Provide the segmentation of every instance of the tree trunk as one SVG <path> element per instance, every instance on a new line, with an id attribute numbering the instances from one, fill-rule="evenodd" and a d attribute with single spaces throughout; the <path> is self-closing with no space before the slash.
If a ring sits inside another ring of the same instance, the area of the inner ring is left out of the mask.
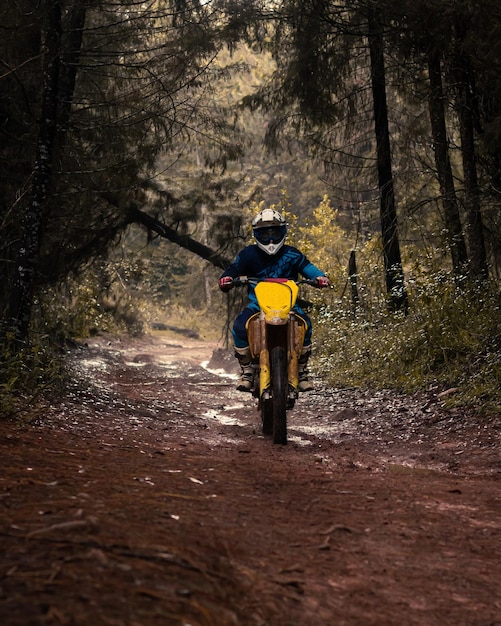
<path id="1" fill-rule="evenodd" d="M 72 7 L 67 27 L 68 31 L 65 35 L 63 42 L 63 50 L 61 56 L 61 68 L 59 90 L 59 99 L 60 105 L 58 121 L 61 131 L 57 137 L 60 141 L 67 131 L 68 122 L 71 118 L 71 112 L 77 73 L 81 50 L 86 14 L 86 8 L 83 6 Z"/>
<path id="2" fill-rule="evenodd" d="M 18 341 L 25 341 L 28 337 L 32 306 L 34 284 L 39 258 L 41 231 L 44 209 L 51 180 L 53 149 L 56 133 L 58 105 L 58 86 L 60 66 L 61 14 L 60 3 L 56 0 L 49 4 L 45 45 L 45 60 L 42 103 L 40 114 L 40 123 L 36 161 L 34 167 L 31 201 L 24 217 L 23 231 L 10 303 L 9 313 L 12 329 Z"/>
<path id="3" fill-rule="evenodd" d="M 471 83 L 465 59 L 458 55 L 456 59 L 457 93 L 457 110 L 459 119 L 461 143 L 461 152 L 463 168 L 465 204 L 468 228 L 467 233 L 469 248 L 471 278 L 482 279 L 488 278 L 488 268 L 481 209 L 480 194 L 476 166 L 476 156 L 474 136 L 474 102 Z"/>
<path id="4" fill-rule="evenodd" d="M 461 220 L 454 185 L 453 177 L 448 148 L 444 106 L 444 101 L 440 57 L 440 52 L 433 50 L 428 53 L 428 64 L 430 88 L 429 106 L 435 162 L 444 211 L 445 226 L 447 233 L 448 244 L 451 256 L 454 275 L 461 276 L 466 272 L 468 260 L 466 246 L 462 230 Z"/>
<path id="5" fill-rule="evenodd" d="M 209 262 L 213 265 L 224 270 L 231 264 L 231 260 L 221 255 L 206 245 L 193 239 L 190 235 L 180 234 L 174 229 L 159 221 L 155 218 L 141 210 L 136 205 L 132 205 L 127 208 L 128 217 L 126 222 L 141 224 L 152 231 Z M 115 200 L 110 197 L 106 199 L 115 205 Z"/>
<path id="6" fill-rule="evenodd" d="M 208 241 L 208 232 L 209 228 L 208 215 L 208 210 L 206 204 L 202 202 L 201 209 L 202 220 L 201 229 L 201 237 L 203 245 L 207 245 Z M 212 295 L 211 284 L 212 280 L 209 274 L 207 266 L 204 266 L 202 270 L 207 308 L 210 309 L 212 305 Z"/>
<path id="7" fill-rule="evenodd" d="M 397 220 L 393 182 L 387 106 L 386 91 L 385 69 L 383 51 L 383 37 L 376 13 L 376 8 L 370 7 L 368 13 L 368 36 L 371 65 L 371 76 L 377 149 L 377 160 L 378 180 L 380 195 L 380 215 L 382 235 L 386 288 L 389 300 L 389 305 L 392 310 L 402 310 L 406 313 L 408 306 L 408 299 L 404 279 L 397 228 Z"/>
<path id="8" fill-rule="evenodd" d="M 351 288 L 352 306 L 354 314 L 358 310 L 359 302 L 358 282 L 358 278 L 356 260 L 356 253 L 354 249 L 350 253 L 348 271 L 350 284 Z"/>

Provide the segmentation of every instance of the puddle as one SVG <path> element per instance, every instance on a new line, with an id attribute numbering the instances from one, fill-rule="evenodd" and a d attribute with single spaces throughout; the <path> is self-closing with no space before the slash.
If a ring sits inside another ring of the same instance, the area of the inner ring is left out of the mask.
<path id="1" fill-rule="evenodd" d="M 221 412 L 211 409 L 201 415 L 202 418 L 217 420 L 221 424 L 226 425 L 249 426 L 249 420 L 240 420 L 234 416 L 222 414 Z"/>
<path id="2" fill-rule="evenodd" d="M 105 371 L 108 367 L 108 363 L 104 359 L 98 358 L 94 358 L 92 359 L 81 359 L 78 363 L 82 369 L 90 370 L 92 369 Z"/>
<path id="3" fill-rule="evenodd" d="M 289 431 L 287 434 L 287 437 L 288 441 L 302 446 L 310 446 L 314 444 L 309 440 L 305 439 L 303 439 L 300 435 L 296 434 L 293 434 Z"/>
<path id="4" fill-rule="evenodd" d="M 205 361 L 200 364 L 203 369 L 210 373 L 223 378 L 227 378 L 233 380 L 238 380 L 239 377 L 238 374 L 230 373 L 223 369 L 213 369 L 208 367 L 209 361 Z"/>

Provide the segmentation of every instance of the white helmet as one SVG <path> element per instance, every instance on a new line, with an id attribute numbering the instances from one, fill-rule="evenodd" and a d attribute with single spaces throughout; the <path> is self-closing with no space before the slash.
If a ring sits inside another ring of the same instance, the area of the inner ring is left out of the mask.
<path id="1" fill-rule="evenodd" d="M 252 223 L 253 233 L 258 246 L 269 255 L 274 255 L 280 250 L 284 243 L 286 237 L 287 227 L 285 219 L 278 211 L 271 209 L 264 209 L 257 214 Z"/>

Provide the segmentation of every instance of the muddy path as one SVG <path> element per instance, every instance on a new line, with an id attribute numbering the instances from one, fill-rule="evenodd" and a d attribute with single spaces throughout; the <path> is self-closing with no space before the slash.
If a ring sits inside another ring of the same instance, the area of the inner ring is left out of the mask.
<path id="1" fill-rule="evenodd" d="M 260 434 L 258 415 L 252 398 L 235 390 L 231 374 L 213 369 L 232 365 L 220 352 L 207 369 L 214 346 L 191 340 L 161 335 L 132 340 L 97 338 L 70 355 L 76 375 L 64 398 L 42 409 L 35 424 L 0 423 L 0 625 L 226 626 L 403 626 L 491 626 L 501 623 L 501 501 L 500 417 L 481 418 L 443 408 L 437 395 L 402 397 L 392 394 L 328 389 L 319 384 L 315 392 L 303 395 L 289 420 L 290 443 L 279 447 Z"/>

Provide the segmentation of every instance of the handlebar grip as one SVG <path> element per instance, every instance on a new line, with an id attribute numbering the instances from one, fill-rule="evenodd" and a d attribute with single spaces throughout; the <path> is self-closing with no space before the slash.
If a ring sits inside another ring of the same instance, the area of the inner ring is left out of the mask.
<path id="1" fill-rule="evenodd" d="M 250 279 L 246 276 L 239 276 L 235 278 L 234 277 L 233 282 L 235 286 L 244 285 L 248 284 L 249 280 Z"/>

